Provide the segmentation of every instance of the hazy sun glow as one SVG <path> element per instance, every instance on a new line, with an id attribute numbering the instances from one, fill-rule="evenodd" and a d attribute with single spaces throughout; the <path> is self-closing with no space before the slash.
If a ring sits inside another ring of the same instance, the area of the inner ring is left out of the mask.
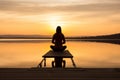
<path id="1" fill-rule="evenodd" d="M 49 17 L 48 21 L 52 29 L 55 30 L 57 26 L 64 26 L 65 21 L 64 23 L 62 19 L 60 16 L 52 16 L 50 17 Z"/>

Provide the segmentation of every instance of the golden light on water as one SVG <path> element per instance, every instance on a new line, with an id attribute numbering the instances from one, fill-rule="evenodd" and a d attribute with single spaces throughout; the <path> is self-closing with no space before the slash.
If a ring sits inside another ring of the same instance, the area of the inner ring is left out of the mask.
<path id="1" fill-rule="evenodd" d="M 120 46 L 118 45 L 105 43 L 87 42 L 72 41 L 72 42 L 66 42 L 67 50 L 69 50 L 74 57 L 75 58 L 73 58 L 78 68 L 79 67 L 100 68 L 107 68 L 120 67 L 120 56 L 119 52 Z M 6 67 L 26 68 L 35 67 L 39 64 L 42 59 L 42 56 L 47 52 L 50 50 L 51 41 L 45 42 L 42 41 L 37 43 L 35 42 L 31 43 L 14 43 L 16 42 L 10 43 L 0 43 L 0 57 L 1 55 L 0 61 L 2 61 L 2 64 L 1 62 L 0 67 Z M 71 60 L 66 58 L 63 60 L 66 60 L 66 67 L 73 67 Z M 48 59 L 47 57 L 47 67 L 51 67 L 51 63 L 53 59 L 53 58 Z"/>

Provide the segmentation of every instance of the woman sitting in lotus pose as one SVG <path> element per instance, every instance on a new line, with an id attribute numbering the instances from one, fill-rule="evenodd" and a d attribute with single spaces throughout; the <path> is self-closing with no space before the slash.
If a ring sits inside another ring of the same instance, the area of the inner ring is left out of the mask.
<path id="1" fill-rule="evenodd" d="M 61 31 L 61 27 L 59 25 L 56 30 L 56 32 L 53 36 L 52 41 L 52 43 L 56 45 L 54 46 L 51 45 L 50 47 L 54 50 L 52 51 L 59 52 L 64 51 L 66 48 L 67 47 L 62 45 L 65 44 L 66 40 L 65 42 L 65 38 Z M 52 63 L 52 67 L 65 67 L 66 61 L 65 63 L 65 59 L 64 61 L 62 57 L 57 58 L 59 57 L 55 58 L 54 62 L 53 60 Z M 62 64 L 63 61 L 63 66 Z"/>
<path id="2" fill-rule="evenodd" d="M 55 44 L 55 46 L 51 46 L 51 47 L 53 50 L 54 51 L 64 51 L 66 48 L 67 47 L 62 45 L 65 44 L 66 41 L 64 35 L 62 34 L 61 27 L 59 25 L 56 30 L 56 32 L 53 36 L 52 41 L 53 44 Z"/>

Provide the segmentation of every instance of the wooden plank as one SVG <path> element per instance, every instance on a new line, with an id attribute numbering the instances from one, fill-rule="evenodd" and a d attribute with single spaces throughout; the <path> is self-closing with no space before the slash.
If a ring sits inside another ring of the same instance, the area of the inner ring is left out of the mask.
<path id="1" fill-rule="evenodd" d="M 68 58 L 73 58 L 72 54 L 67 50 L 66 50 L 62 52 L 55 52 L 52 50 L 49 51 L 44 55 L 41 57 L 48 58 L 53 58 L 57 57 Z"/>

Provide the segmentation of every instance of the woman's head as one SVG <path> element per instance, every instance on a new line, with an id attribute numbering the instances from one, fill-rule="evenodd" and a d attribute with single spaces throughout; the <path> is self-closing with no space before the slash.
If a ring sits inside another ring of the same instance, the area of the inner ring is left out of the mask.
<path id="1" fill-rule="evenodd" d="M 59 26 L 57 26 L 56 31 L 56 33 L 61 33 L 61 27 Z"/>

